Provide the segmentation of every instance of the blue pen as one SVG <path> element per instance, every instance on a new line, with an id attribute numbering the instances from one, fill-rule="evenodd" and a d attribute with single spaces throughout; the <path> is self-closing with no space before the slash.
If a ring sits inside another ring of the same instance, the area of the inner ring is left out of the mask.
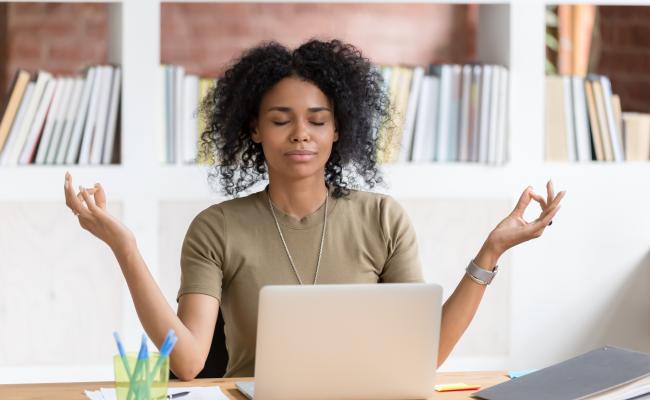
<path id="1" fill-rule="evenodd" d="M 113 335 L 117 345 L 119 354 L 121 358 L 124 365 L 125 370 L 130 381 L 131 379 L 131 372 L 123 345 L 117 332 L 113 332 Z"/>
<path id="2" fill-rule="evenodd" d="M 165 338 L 162 345 L 161 344 L 161 349 L 168 343 L 171 338 L 175 336 L 175 333 L 173 329 L 169 329 Z"/>

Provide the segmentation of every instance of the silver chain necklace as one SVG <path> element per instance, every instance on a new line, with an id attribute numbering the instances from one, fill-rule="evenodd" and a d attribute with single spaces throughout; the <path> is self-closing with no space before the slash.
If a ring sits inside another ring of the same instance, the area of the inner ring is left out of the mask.
<path id="1" fill-rule="evenodd" d="M 272 214 L 279 234 L 290 262 L 292 268 L 297 278 L 300 285 L 304 285 L 295 266 L 293 259 L 290 253 L 284 237 L 281 230 L 278 220 L 274 211 L 274 208 L 272 203 L 267 188 L 266 193 L 268 200 L 270 209 Z M 314 279 L 313 285 L 315 284 L 318 276 L 319 269 L 322 253 L 327 221 L 328 208 L 329 190 L 326 195 L 325 204 L 325 209 L 322 233 L 320 246 Z"/>

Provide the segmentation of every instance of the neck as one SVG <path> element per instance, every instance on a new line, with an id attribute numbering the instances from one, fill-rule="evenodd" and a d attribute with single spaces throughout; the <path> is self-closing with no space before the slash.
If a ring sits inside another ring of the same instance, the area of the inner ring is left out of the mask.
<path id="1" fill-rule="evenodd" d="M 313 213 L 321 207 L 326 197 L 327 187 L 322 176 L 313 178 L 312 177 L 290 182 L 284 181 L 280 179 L 274 179 L 270 175 L 269 190 L 269 195 L 275 207 L 294 218 L 301 219 Z"/>

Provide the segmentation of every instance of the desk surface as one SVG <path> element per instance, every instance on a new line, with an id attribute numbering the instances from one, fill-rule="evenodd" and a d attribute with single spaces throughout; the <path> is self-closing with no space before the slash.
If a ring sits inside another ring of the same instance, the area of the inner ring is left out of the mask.
<path id="1" fill-rule="evenodd" d="M 83 390 L 95 390 L 101 387 L 113 387 L 113 382 L 78 382 L 74 383 L 19 384 L 0 385 L 0 400 L 27 400 L 38 399 L 61 400 L 81 400 L 86 399 Z M 481 372 L 439 372 L 435 381 L 439 384 L 461 382 L 469 384 L 479 384 L 483 388 L 508 380 L 505 371 L 485 371 Z M 251 380 L 253 378 L 232 378 L 230 379 L 199 379 L 188 382 L 170 381 L 170 387 L 194 386 L 219 386 L 224 393 L 231 399 L 246 400 L 235 388 L 234 381 Z M 468 399 L 472 391 L 460 391 L 458 392 L 435 393 L 433 400 L 447 400 Z"/>

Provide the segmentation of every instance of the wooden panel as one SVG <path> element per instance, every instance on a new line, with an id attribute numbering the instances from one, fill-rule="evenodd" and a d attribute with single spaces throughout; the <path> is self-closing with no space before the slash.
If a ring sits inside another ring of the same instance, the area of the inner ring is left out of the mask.
<path id="1" fill-rule="evenodd" d="M 77 383 L 30 384 L 18 385 L 0 385 L 0 398 L 14 400 L 23 400 L 39 398 L 48 398 L 52 400 L 64 399 L 68 400 L 77 399 L 84 399 L 83 390 L 97 390 L 102 387 L 114 387 L 114 382 L 82 382 Z M 508 380 L 505 371 L 483 371 L 481 372 L 453 372 L 437 374 L 436 383 L 464 382 L 481 385 L 483 389 Z M 252 378 L 230 378 L 228 379 L 199 379 L 186 382 L 172 381 L 169 387 L 218 386 L 229 399 L 238 399 L 245 400 L 244 396 L 239 393 L 235 386 L 235 381 L 248 381 Z M 471 392 L 465 391 L 458 391 L 454 392 L 434 392 L 432 400 L 446 400 L 467 399 Z"/>

